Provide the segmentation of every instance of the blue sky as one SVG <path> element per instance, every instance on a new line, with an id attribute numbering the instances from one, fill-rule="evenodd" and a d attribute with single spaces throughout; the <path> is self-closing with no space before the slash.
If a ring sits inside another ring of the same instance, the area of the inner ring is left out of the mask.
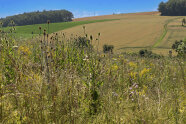
<path id="1" fill-rule="evenodd" d="M 82 17 L 92 16 L 97 15 L 104 15 L 116 13 L 126 13 L 141 12 L 152 11 L 156 11 L 158 7 L 158 4 L 162 1 L 168 1 L 166 0 L 0 0 L 0 18 L 3 17 L 9 16 L 11 15 L 20 14 L 24 12 L 30 12 L 40 10 L 54 10 L 65 9 L 70 11 L 74 14 L 75 18 Z"/>

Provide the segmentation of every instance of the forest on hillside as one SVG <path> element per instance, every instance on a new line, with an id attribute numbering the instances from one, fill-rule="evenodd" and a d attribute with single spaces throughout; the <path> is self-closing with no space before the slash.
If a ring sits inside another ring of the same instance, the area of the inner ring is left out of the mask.
<path id="1" fill-rule="evenodd" d="M 13 24 L 11 23 L 12 21 L 16 24 L 15 25 L 19 26 L 26 25 L 39 24 L 46 23 L 48 19 L 49 20 L 53 23 L 58 22 L 65 22 L 72 21 L 73 16 L 72 12 L 65 10 L 54 10 L 48 11 L 44 10 L 41 12 L 39 11 L 27 13 L 19 14 L 20 15 L 9 16 L 5 18 L 1 18 L 0 21 L 1 22 L 3 23 L 3 27 L 11 26 Z"/>
<path id="2" fill-rule="evenodd" d="M 166 2 L 162 2 L 159 4 L 159 8 L 158 9 L 162 16 L 186 16 L 186 0 L 170 0 Z"/>

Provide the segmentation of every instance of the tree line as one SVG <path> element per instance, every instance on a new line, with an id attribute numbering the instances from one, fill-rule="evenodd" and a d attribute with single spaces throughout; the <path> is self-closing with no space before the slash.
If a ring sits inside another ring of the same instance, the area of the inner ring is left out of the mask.
<path id="1" fill-rule="evenodd" d="M 159 4 L 159 8 L 158 9 L 162 16 L 186 16 L 186 0 L 170 0 L 166 2 L 162 2 Z"/>
<path id="2" fill-rule="evenodd" d="M 18 26 L 28 25 L 37 24 L 42 24 L 47 22 L 47 20 L 51 20 L 49 21 L 53 23 L 58 22 L 65 22 L 72 21 L 73 16 L 72 12 L 65 10 L 52 10 L 54 11 L 50 10 L 51 11 L 42 10 L 44 11 L 39 11 L 27 13 L 19 14 L 20 15 L 9 16 L 5 18 L 1 18 L 0 21 L 1 22 L 3 23 L 3 27 L 5 27 L 10 26 L 12 21 Z"/>

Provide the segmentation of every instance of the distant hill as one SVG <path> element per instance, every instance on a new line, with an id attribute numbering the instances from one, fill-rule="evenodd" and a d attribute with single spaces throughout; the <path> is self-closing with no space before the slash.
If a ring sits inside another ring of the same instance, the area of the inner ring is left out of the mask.
<path id="1" fill-rule="evenodd" d="M 70 11 L 64 10 L 47 11 L 43 10 L 45 11 L 40 12 L 40 11 L 33 12 L 20 14 L 19 15 L 9 16 L 5 18 L 0 19 L 0 22 L 3 22 L 3 27 L 6 27 L 12 25 L 11 23 L 12 21 L 16 24 L 15 25 L 19 26 L 26 25 L 38 24 L 42 24 L 47 22 L 47 20 L 51 20 L 49 21 L 53 23 L 58 22 L 65 22 L 72 21 L 73 15 Z"/>

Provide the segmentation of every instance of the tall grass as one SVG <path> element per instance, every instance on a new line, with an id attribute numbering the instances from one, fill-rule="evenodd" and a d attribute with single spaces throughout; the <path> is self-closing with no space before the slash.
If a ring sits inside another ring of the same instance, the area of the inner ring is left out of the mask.
<path id="1" fill-rule="evenodd" d="M 161 59 L 145 58 L 123 54 L 97 54 L 96 50 L 88 47 L 80 47 L 76 45 L 77 37 L 66 38 L 64 34 L 56 34 L 49 36 L 45 30 L 39 38 L 28 42 L 21 42 L 3 33 L 0 34 L 0 119 L 1 123 L 57 123 L 70 123 L 74 124 L 79 123 L 139 123 L 155 123 L 159 124 L 170 123 L 177 123 L 182 124 L 186 123 L 186 113 L 185 109 L 186 105 L 186 90 L 185 77 L 186 69 L 184 60 L 171 58 L 159 58 Z M 90 42 L 97 42 L 92 37 Z"/>

